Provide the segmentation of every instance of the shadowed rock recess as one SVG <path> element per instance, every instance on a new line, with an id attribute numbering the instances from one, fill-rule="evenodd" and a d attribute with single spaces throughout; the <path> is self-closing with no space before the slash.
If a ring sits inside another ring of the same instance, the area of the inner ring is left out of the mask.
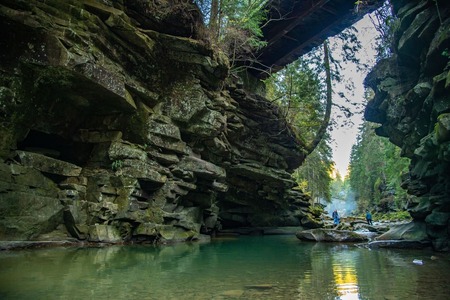
<path id="1" fill-rule="evenodd" d="M 238 80 L 230 80 L 228 59 L 201 40 L 202 22 L 195 7 L 187 7 L 186 1 L 170 1 L 18 0 L 3 0 L 0 5 L 0 240 L 47 240 L 62 238 L 67 234 L 78 240 L 94 242 L 118 242 L 129 241 L 146 242 L 194 240 L 217 229 L 247 226 L 321 226 L 309 210 L 309 198 L 295 188 L 289 172 L 298 167 L 304 158 L 301 144 L 294 138 L 276 108 L 262 97 L 247 92 Z"/>
<path id="2" fill-rule="evenodd" d="M 399 19 L 399 27 L 397 31 L 395 45 L 396 51 L 390 59 L 380 61 L 365 81 L 375 92 L 375 97 L 368 104 L 365 114 L 365 119 L 382 124 L 377 130 L 378 135 L 389 137 L 390 141 L 402 148 L 402 155 L 411 158 L 410 173 L 404 175 L 403 187 L 407 189 L 409 194 L 415 195 L 409 209 L 418 229 L 425 230 L 427 236 L 432 242 L 434 250 L 449 251 L 450 230 L 450 82 L 450 1 L 393 1 L 393 8 Z M 393 238 L 403 239 L 401 235 Z"/>

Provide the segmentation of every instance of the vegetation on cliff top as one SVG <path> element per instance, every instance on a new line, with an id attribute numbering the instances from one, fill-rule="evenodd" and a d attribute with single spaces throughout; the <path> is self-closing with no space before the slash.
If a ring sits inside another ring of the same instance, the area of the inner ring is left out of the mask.
<path id="1" fill-rule="evenodd" d="M 217 46 L 223 51 L 228 54 L 231 64 L 232 73 L 240 71 L 243 67 L 241 63 L 249 59 L 257 59 L 252 57 L 257 50 L 266 44 L 262 39 L 262 28 L 267 20 L 266 13 L 267 15 L 266 6 L 268 0 L 241 1 L 237 0 L 196 0 L 195 2 L 199 7 L 203 15 L 204 20 L 207 25 L 207 30 L 205 34 L 211 43 Z"/>

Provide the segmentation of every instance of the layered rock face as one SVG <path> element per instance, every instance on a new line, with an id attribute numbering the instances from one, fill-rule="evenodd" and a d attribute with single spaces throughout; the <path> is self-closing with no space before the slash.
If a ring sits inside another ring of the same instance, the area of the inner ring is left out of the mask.
<path id="1" fill-rule="evenodd" d="M 389 137 L 390 141 L 402 148 L 402 155 L 411 158 L 410 173 L 405 175 L 404 186 L 415 200 L 409 209 L 416 223 L 425 223 L 426 232 L 436 250 L 448 250 L 450 237 L 450 71 L 450 3 L 446 1 L 392 1 L 395 12 L 399 18 L 399 27 L 397 31 L 394 57 L 380 62 L 366 80 L 366 84 L 374 88 L 375 96 L 368 105 L 365 114 L 367 120 L 383 124 L 377 131 L 379 135 Z"/>
<path id="2" fill-rule="evenodd" d="M 301 144 L 293 136 L 275 107 L 260 96 L 246 92 L 238 80 L 231 80 L 227 58 L 201 41 L 202 24 L 199 12 L 184 1 L 109 1 L 77 0 L 61 1 L 4 0 L 0 5 L 0 122 L 0 240 L 43 239 L 48 232 L 67 232 L 76 239 L 100 242 L 143 241 L 147 242 L 191 240 L 224 226 L 319 226 L 309 212 L 309 198 L 295 187 L 289 173 L 304 160 Z"/>

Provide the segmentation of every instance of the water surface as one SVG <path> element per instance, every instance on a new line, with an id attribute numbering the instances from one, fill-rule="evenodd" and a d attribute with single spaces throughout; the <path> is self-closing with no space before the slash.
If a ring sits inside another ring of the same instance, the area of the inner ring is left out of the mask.
<path id="1" fill-rule="evenodd" d="M 446 254 L 439 254 L 426 251 L 404 250 L 375 250 L 361 249 L 350 245 L 300 242 L 293 236 L 263 236 L 219 239 L 207 244 L 184 244 L 160 247 L 146 246 L 117 246 L 102 248 L 59 248 L 0 252 L 0 299 L 293 299 L 450 299 L 450 257 Z M 422 259 L 423 265 L 413 264 L 414 259 Z"/>

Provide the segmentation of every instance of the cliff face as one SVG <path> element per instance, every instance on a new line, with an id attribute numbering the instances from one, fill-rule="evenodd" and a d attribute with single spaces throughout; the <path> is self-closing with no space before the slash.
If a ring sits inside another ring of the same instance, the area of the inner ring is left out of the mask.
<path id="1" fill-rule="evenodd" d="M 402 148 L 402 154 L 412 159 L 409 174 L 405 174 L 404 186 L 415 199 L 410 208 L 410 212 L 418 226 L 425 229 L 436 250 L 448 250 L 450 237 L 450 85 L 450 58 L 449 54 L 450 44 L 450 3 L 446 1 L 392 1 L 394 9 L 400 20 L 395 47 L 395 54 L 392 58 L 380 62 L 366 80 L 366 84 L 374 89 L 376 97 L 368 104 L 365 114 L 366 119 L 383 125 L 376 131 L 379 135 L 388 137 L 395 144 Z"/>
<path id="2" fill-rule="evenodd" d="M 230 79 L 227 58 L 198 39 L 202 31 L 200 14 L 183 1 L 106 1 L 80 0 L 60 1 L 4 0 L 0 6 L 0 122 L 0 239 L 26 240 L 48 238 L 47 233 L 68 233 L 77 239 L 101 242 L 179 240 L 194 239 L 221 226 L 318 226 L 308 211 L 309 199 L 300 191 L 291 189 L 294 185 L 289 173 L 303 161 L 302 147 L 292 135 L 276 109 L 262 97 L 246 92 L 238 81 Z"/>

